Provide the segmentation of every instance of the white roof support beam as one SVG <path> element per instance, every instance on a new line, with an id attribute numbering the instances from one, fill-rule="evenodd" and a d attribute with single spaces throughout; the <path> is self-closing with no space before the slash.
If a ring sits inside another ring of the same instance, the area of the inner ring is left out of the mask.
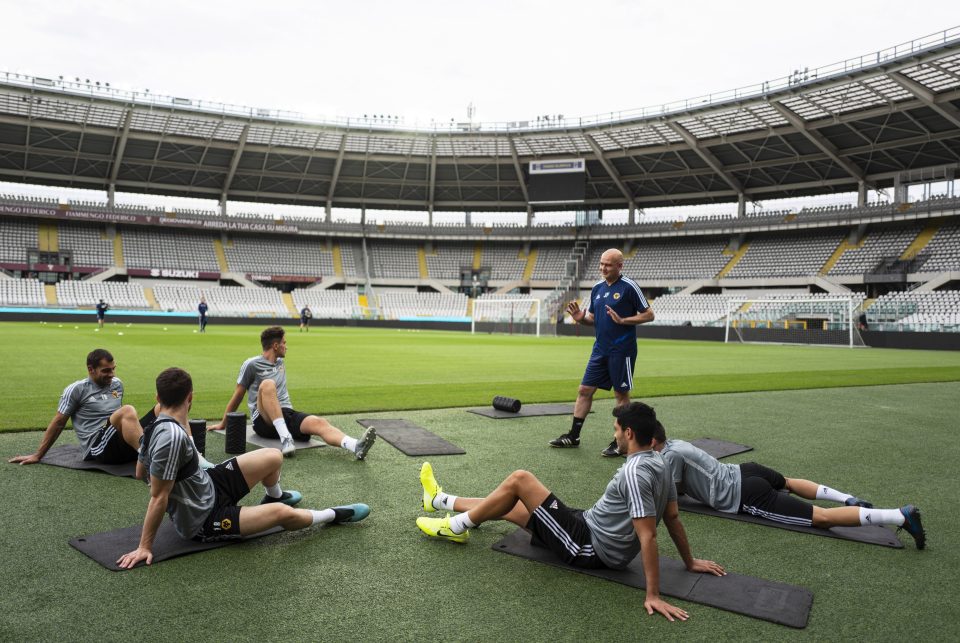
<path id="1" fill-rule="evenodd" d="M 835 163 L 859 182 L 865 182 L 865 172 L 855 164 L 841 156 L 838 149 L 822 134 L 809 126 L 800 116 L 779 102 L 773 101 L 768 103 L 779 113 L 798 131 L 831 159 Z"/>
<path id="2" fill-rule="evenodd" d="M 342 136 L 338 155 L 335 164 L 326 200 L 325 209 L 325 218 L 329 221 L 331 217 L 332 202 L 344 158 L 347 135 L 345 132 Z"/>
<path id="3" fill-rule="evenodd" d="M 928 88 L 899 72 L 893 72 L 886 75 L 888 78 L 910 92 L 928 107 L 944 118 L 955 127 L 960 127 L 960 111 L 948 102 L 938 102 L 936 94 Z"/>
<path id="4" fill-rule="evenodd" d="M 124 155 L 125 149 L 129 136 L 130 126 L 132 121 L 133 107 L 127 109 L 124 119 L 123 129 L 117 145 L 112 165 L 108 187 L 108 203 L 111 208 L 115 203 L 115 188 L 120 166 Z"/>
<path id="5" fill-rule="evenodd" d="M 513 163 L 519 184 L 525 201 L 527 205 L 528 215 L 528 220 L 530 213 L 530 201 L 526 184 L 523 177 L 524 177 L 514 141 L 512 136 L 507 136 L 508 139 Z"/>
<path id="6" fill-rule="evenodd" d="M 226 216 L 227 195 L 243 153 L 250 126 L 248 122 L 244 127 L 238 140 L 237 146 L 234 151 L 228 171 L 221 191 L 220 200 L 221 215 Z"/>
<path id="7" fill-rule="evenodd" d="M 728 172 L 714 155 L 700 143 L 701 142 L 687 130 L 679 124 L 675 122 L 668 122 L 667 125 L 689 145 L 692 150 L 718 175 L 738 194 L 743 194 L 744 190 L 742 185 L 733 175 Z"/>
<path id="8" fill-rule="evenodd" d="M 615 168 L 604 155 L 603 151 L 590 134 L 585 134 L 584 139 L 588 142 L 596 157 L 622 194 L 627 202 L 629 210 L 634 211 L 636 206 L 633 194 L 628 189 Z"/>
<path id="9" fill-rule="evenodd" d="M 431 142 L 431 158 L 429 172 L 428 201 L 428 225 L 433 226 L 433 217 L 435 194 L 436 180 L 437 158 L 436 152 L 437 148 L 437 141 L 435 135 Z"/>

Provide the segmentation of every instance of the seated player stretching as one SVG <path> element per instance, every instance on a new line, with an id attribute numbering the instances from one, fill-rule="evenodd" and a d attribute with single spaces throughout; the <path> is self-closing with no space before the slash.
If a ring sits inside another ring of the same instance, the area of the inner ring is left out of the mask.
<path id="1" fill-rule="evenodd" d="M 25 456 L 18 455 L 10 459 L 10 463 L 31 464 L 39 462 L 54 444 L 65 427 L 68 419 L 72 419 L 73 427 L 84 453 L 84 460 L 95 461 L 104 464 L 121 464 L 135 461 L 142 431 L 134 406 L 122 404 L 124 386 L 121 380 L 115 376 L 116 366 L 113 355 L 105 349 L 95 349 L 86 356 L 88 378 L 77 381 L 66 387 L 61 395 L 56 413 L 47 428 L 35 453 Z"/>
<path id="2" fill-rule="evenodd" d="M 156 378 L 157 396 L 160 407 L 156 421 L 146 429 L 137 467 L 137 478 L 149 476 L 150 496 L 138 549 L 123 555 L 116 563 L 123 568 L 131 568 L 143 561 L 151 565 L 153 542 L 166 510 L 177 532 L 182 538 L 203 541 L 235 539 L 279 526 L 287 530 L 301 529 L 317 524 L 357 522 L 369 515 L 369 506 L 360 503 L 330 508 L 319 511 L 293 508 L 303 498 L 298 491 L 281 491 L 279 481 L 283 458 L 276 449 L 260 449 L 240 455 L 210 469 L 199 468 L 197 450 L 186 434 L 187 416 L 193 397 L 192 378 L 180 368 L 168 368 Z M 239 507 L 237 503 L 260 481 L 267 490 L 259 505 Z"/>
<path id="3" fill-rule="evenodd" d="M 778 472 L 756 463 L 730 464 L 722 463 L 701 449 L 683 440 L 667 439 L 662 425 L 658 421 L 652 447 L 661 454 L 679 491 L 719 512 L 748 514 L 783 523 L 817 527 L 825 529 L 836 526 L 891 525 L 903 528 L 913 537 L 918 549 L 925 548 L 925 533 L 918 508 L 909 504 L 897 509 L 875 509 L 869 502 L 812 481 L 785 477 Z M 843 507 L 823 508 L 801 500 L 781 490 L 786 490 L 803 498 L 833 501 L 847 505 Z"/>
<path id="4" fill-rule="evenodd" d="M 423 491 L 423 508 L 428 512 L 451 510 L 462 512 L 452 517 L 441 518 L 419 517 L 415 523 L 427 535 L 462 543 L 468 541 L 470 528 L 489 520 L 508 520 L 531 532 L 534 543 L 550 549 L 566 564 L 588 568 L 625 568 L 640 552 L 646 579 L 645 607 L 649 615 L 657 611 L 670 620 L 686 620 L 689 614 L 659 597 L 659 563 L 656 533 L 658 523 L 663 519 L 688 571 L 726 575 L 723 567 L 712 561 L 692 558 L 684 527 L 679 518 L 676 491 L 662 458 L 652 449 L 651 440 L 657 423 L 653 408 L 638 402 L 615 408 L 614 439 L 627 460 L 617 471 L 603 495 L 591 509 L 584 511 L 568 508 L 530 472 L 515 471 L 485 498 L 467 498 L 446 494 L 437 482 L 429 463 L 424 463 L 420 474 Z"/>
<path id="5" fill-rule="evenodd" d="M 227 414 L 234 411 L 246 393 L 254 431 L 261 437 L 280 440 L 283 456 L 292 456 L 295 451 L 294 441 L 308 441 L 311 435 L 317 435 L 328 445 L 339 446 L 354 454 L 357 460 L 363 460 L 377 438 L 374 427 L 367 428 L 359 440 L 346 435 L 324 418 L 294 410 L 287 390 L 284 360 L 287 350 L 284 328 L 276 326 L 265 329 L 261 334 L 262 355 L 252 357 L 246 360 L 241 367 L 235 390 L 227 405 L 222 421 L 209 429 L 214 430 L 222 429 L 225 425 Z"/>

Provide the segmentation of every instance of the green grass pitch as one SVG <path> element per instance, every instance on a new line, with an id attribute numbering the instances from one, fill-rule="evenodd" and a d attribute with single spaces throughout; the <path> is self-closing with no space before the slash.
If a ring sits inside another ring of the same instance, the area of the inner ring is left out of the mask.
<path id="1" fill-rule="evenodd" d="M 714 559 L 736 572 L 805 586 L 816 594 L 809 627 L 798 631 L 682 601 L 692 618 L 686 623 L 671 623 L 642 611 L 643 592 L 496 553 L 489 546 L 514 527 L 488 522 L 463 546 L 428 540 L 417 531 L 420 462 L 380 441 L 363 464 L 334 448 L 308 450 L 285 462 L 282 484 L 303 491 L 306 507 L 365 500 L 373 508 L 370 518 L 357 525 L 281 534 L 124 573 L 107 572 L 66 545 L 71 537 L 140 523 L 148 493 L 137 481 L 43 466 L 0 465 L 0 640 L 302 640 L 344 638 L 367 640 L 636 640 L 647 636 L 665 639 L 955 640 L 960 618 L 954 570 L 960 568 L 960 524 L 955 501 L 960 353 L 641 341 L 635 380 L 637 395 L 655 406 L 670 435 L 683 438 L 719 437 L 756 447 L 730 462 L 756 460 L 790 475 L 814 479 L 890 507 L 913 501 L 923 509 L 929 549 L 918 553 L 907 535 L 903 551 L 881 548 L 692 515 L 682 515 L 695 555 Z M 293 401 L 298 408 L 324 414 L 353 436 L 360 432 L 357 417 L 404 417 L 463 447 L 468 454 L 430 459 L 445 490 L 462 495 L 484 494 L 513 469 L 530 469 L 571 506 L 590 506 L 620 463 L 598 457 L 611 435 L 610 395 L 597 399 L 579 450 L 550 450 L 545 443 L 569 427 L 566 416 L 493 421 L 456 408 L 488 404 L 497 393 L 531 401 L 572 401 L 590 348 L 590 339 L 507 337 L 452 333 L 316 328 L 306 335 L 290 328 L 287 366 Z M 0 324 L 10 361 L 3 373 L 0 456 L 33 451 L 46 424 L 65 385 L 84 376 L 83 356 L 98 345 L 113 351 L 127 391 L 125 401 L 146 409 L 156 372 L 169 365 L 183 366 L 195 376 L 195 417 L 219 418 L 243 359 L 258 353 L 258 327 L 211 327 L 205 336 L 187 326 L 113 325 L 96 334 L 92 324 Z M 224 458 L 222 438 L 207 438 L 209 458 Z M 664 529 L 658 537 L 661 554 L 677 555 Z M 263 494 L 258 487 L 244 502 L 253 503 Z"/>

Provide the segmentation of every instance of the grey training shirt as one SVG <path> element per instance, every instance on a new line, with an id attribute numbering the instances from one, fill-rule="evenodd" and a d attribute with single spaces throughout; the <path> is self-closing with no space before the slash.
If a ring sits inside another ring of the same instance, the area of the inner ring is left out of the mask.
<path id="1" fill-rule="evenodd" d="M 692 444 L 682 440 L 671 439 L 666 442 L 661 454 L 671 471 L 674 483 L 683 482 L 686 494 L 718 511 L 732 513 L 737 513 L 739 509 L 741 490 L 741 474 L 739 465 L 721 463 L 715 458 Z"/>
<path id="2" fill-rule="evenodd" d="M 195 447 L 183 427 L 169 415 L 159 414 L 147 449 L 142 449 L 139 458 L 151 476 L 164 480 L 175 480 L 180 468 L 192 460 Z M 189 539 L 198 533 L 215 504 L 215 490 L 212 480 L 205 470 L 200 468 L 190 476 L 175 483 L 169 497 L 167 509 L 176 530 L 181 537 Z"/>
<path id="3" fill-rule="evenodd" d="M 592 508 L 584 512 L 584 517 L 590 529 L 595 550 L 605 565 L 612 568 L 623 568 L 639 553 L 641 545 L 631 519 L 654 516 L 657 526 L 664 515 L 667 504 L 677 498 L 675 485 L 671 481 L 666 465 L 659 453 L 652 451 L 644 451 L 630 454 L 609 483 L 603 495 Z"/>
<path id="4" fill-rule="evenodd" d="M 121 380 L 114 377 L 106 387 L 101 388 L 88 378 L 74 382 L 64 389 L 58 404 L 58 412 L 71 418 L 74 430 L 86 456 L 94 446 L 93 442 L 99 430 L 103 427 L 110 416 L 121 407 L 124 389 Z"/>
<path id="5" fill-rule="evenodd" d="M 261 382 L 265 379 L 271 379 L 275 382 L 279 404 L 283 408 L 293 408 L 287 389 L 284 362 L 283 357 L 278 357 L 275 363 L 270 362 L 261 355 L 252 357 L 246 360 L 241 367 L 237 382 L 237 384 L 242 385 L 247 389 L 247 401 L 251 419 L 256 419 L 259 414 L 257 406 L 258 393 Z"/>

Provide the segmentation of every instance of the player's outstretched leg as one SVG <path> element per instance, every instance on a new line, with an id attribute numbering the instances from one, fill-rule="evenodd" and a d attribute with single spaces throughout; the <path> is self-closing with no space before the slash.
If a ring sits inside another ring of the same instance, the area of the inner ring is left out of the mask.
<path id="1" fill-rule="evenodd" d="M 377 437 L 376 428 L 368 427 L 361 435 L 359 439 L 350 437 L 323 417 L 311 415 L 304 419 L 299 430 L 304 434 L 317 435 L 327 444 L 333 446 L 338 446 L 354 454 L 356 460 L 364 460 L 367 454 L 375 442 Z"/>
<path id="2" fill-rule="evenodd" d="M 786 488 L 791 492 L 801 497 L 812 500 L 815 499 L 826 500 L 843 504 L 850 507 L 854 506 L 868 508 L 872 508 L 873 504 L 867 501 L 852 495 L 815 482 L 803 479 L 789 478 L 785 478 L 786 484 Z"/>

